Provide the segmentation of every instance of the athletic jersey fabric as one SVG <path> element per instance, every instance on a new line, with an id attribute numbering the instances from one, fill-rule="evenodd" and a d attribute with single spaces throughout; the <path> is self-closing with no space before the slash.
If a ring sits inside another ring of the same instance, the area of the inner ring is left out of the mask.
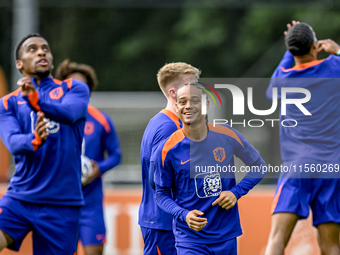
<path id="1" fill-rule="evenodd" d="M 228 125 L 215 125 L 209 124 L 209 131 L 207 137 L 203 140 L 198 142 L 192 141 L 184 135 L 183 130 L 178 130 L 169 138 L 161 143 L 158 148 L 155 159 L 155 181 L 157 189 L 156 196 L 159 206 L 174 217 L 173 231 L 177 242 L 192 242 L 217 243 L 242 235 L 237 204 L 229 210 L 225 210 L 218 205 L 212 206 L 213 202 L 217 199 L 222 191 L 229 190 L 234 193 L 237 199 L 244 195 L 258 183 L 264 175 L 261 171 L 266 165 L 259 153 L 239 132 L 233 129 Z M 199 232 L 190 229 L 185 220 L 188 212 L 195 209 L 199 210 L 204 213 L 203 217 L 208 219 L 207 225 Z M 226 170 L 234 165 L 234 154 L 238 157 L 247 165 L 261 170 L 259 171 L 248 172 L 240 183 L 236 185 L 235 174 L 232 170 Z"/>
<path id="2" fill-rule="evenodd" d="M 33 77 L 31 80 L 37 91 L 26 96 L 21 96 L 21 88 L 7 95 L 0 99 L 0 135 L 9 152 L 14 156 L 16 171 L 9 184 L 7 193 L 5 195 L 22 201 L 39 204 L 59 205 L 80 206 L 84 204 L 81 183 L 81 146 L 83 137 L 87 105 L 89 100 L 89 88 L 85 83 L 71 79 L 61 81 L 48 77 L 42 79 L 39 87 Z M 35 131 L 35 123 L 37 119 L 37 111 L 43 111 L 46 118 L 50 119 L 48 130 L 50 134 L 43 143 Z"/>
<path id="3" fill-rule="evenodd" d="M 340 77 L 340 56 L 331 55 L 325 59 L 313 61 L 292 67 L 294 62 L 293 54 L 287 51 L 272 76 L 270 84 L 267 90 L 267 96 L 271 101 L 272 97 L 272 88 L 277 86 L 279 100 L 281 97 L 281 88 L 288 88 L 297 87 L 307 89 L 311 94 L 311 99 L 302 105 L 313 115 L 305 115 L 294 105 L 287 104 L 287 115 L 280 115 L 280 122 L 286 120 L 292 119 L 298 122 L 296 127 L 284 127 L 280 124 L 280 134 L 281 156 L 284 161 L 289 161 L 301 158 L 309 158 L 324 161 L 333 161 L 340 158 L 340 130 L 338 126 L 340 119 L 340 91 L 339 87 Z M 287 93 L 287 98 L 303 98 L 306 96 L 301 93 Z"/>
<path id="4" fill-rule="evenodd" d="M 311 94 L 311 99 L 303 105 L 312 115 L 305 116 L 295 105 L 287 105 L 287 115 L 280 115 L 280 121 L 293 119 L 298 122 L 297 126 L 292 128 L 280 126 L 280 136 L 281 156 L 284 161 L 283 166 L 297 170 L 289 173 L 281 172 L 272 206 L 272 213 L 289 212 L 297 214 L 302 218 L 308 217 L 311 208 L 313 215 L 313 225 L 329 222 L 340 222 L 340 213 L 339 208 L 340 200 L 339 195 L 340 178 L 339 180 L 340 132 L 338 125 L 340 113 L 340 102 L 339 77 L 340 57 L 333 55 L 321 60 L 316 60 L 292 67 L 294 62 L 293 56 L 288 50 L 273 75 L 267 91 L 267 97 L 272 100 L 272 88 L 277 86 L 280 99 L 281 88 L 301 87 L 308 90 Z M 301 98 L 302 93 L 288 93 L 287 98 Z"/>
<path id="5" fill-rule="evenodd" d="M 173 133 L 181 127 L 181 123 L 179 119 L 175 114 L 168 110 L 163 109 L 150 120 L 146 128 L 142 139 L 141 150 L 141 162 L 142 176 L 143 192 L 142 199 L 139 210 L 139 225 L 146 228 L 165 230 L 172 231 L 172 216 L 166 213 L 157 206 L 155 192 L 151 187 L 149 177 L 154 177 L 149 174 L 150 168 L 150 159 L 157 148 L 160 142 L 169 137 Z"/>
<path id="6" fill-rule="evenodd" d="M 121 150 L 119 144 L 119 140 L 115 130 L 114 125 L 111 119 L 107 114 L 100 111 L 94 107 L 89 105 L 87 113 L 84 135 L 85 143 L 85 156 L 97 162 L 101 176 L 107 171 L 118 165 L 120 163 L 121 155 Z M 83 188 L 85 204 L 88 204 L 96 202 L 102 202 L 103 199 L 102 180 L 100 176 L 84 187 Z M 103 156 L 105 151 L 109 152 L 107 158 Z"/>

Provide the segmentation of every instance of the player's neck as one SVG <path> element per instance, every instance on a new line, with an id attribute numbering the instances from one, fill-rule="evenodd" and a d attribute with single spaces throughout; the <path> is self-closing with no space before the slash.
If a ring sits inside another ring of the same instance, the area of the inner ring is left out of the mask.
<path id="1" fill-rule="evenodd" d="M 36 84 L 39 86 L 41 82 L 42 79 L 47 77 L 51 77 L 50 76 L 42 77 L 38 75 L 35 74 L 25 73 L 24 72 L 22 73 L 24 77 L 26 77 L 31 78 L 29 79 L 35 78 Z"/>
<path id="2" fill-rule="evenodd" d="M 193 125 L 188 125 L 183 123 L 183 128 L 182 128 L 185 135 L 185 136 L 194 141 L 201 141 L 205 139 L 208 133 L 208 129 L 207 125 L 204 120 L 204 122 L 196 123 Z"/>
<path id="3" fill-rule="evenodd" d="M 306 63 L 316 60 L 317 60 L 317 55 L 312 53 L 307 54 L 302 56 L 294 56 L 294 60 L 296 65 L 300 65 Z"/>
<path id="4" fill-rule="evenodd" d="M 36 81 L 36 83 L 39 87 L 42 79 L 42 78 L 36 76 L 34 77 Z"/>
<path id="5" fill-rule="evenodd" d="M 170 101 L 169 99 L 167 102 L 167 105 L 165 109 L 170 111 L 176 115 L 177 116 L 178 116 L 176 108 L 175 103 Z"/>

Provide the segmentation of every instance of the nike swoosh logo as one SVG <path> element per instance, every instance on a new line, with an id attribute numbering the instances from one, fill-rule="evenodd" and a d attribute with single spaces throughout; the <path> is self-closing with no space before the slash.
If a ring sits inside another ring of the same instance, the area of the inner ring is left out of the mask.
<path id="1" fill-rule="evenodd" d="M 188 160 L 183 162 L 184 161 L 181 161 L 181 165 L 183 165 L 190 161 L 191 159 Z"/>
<path id="2" fill-rule="evenodd" d="M 97 234 L 96 237 L 97 240 L 99 241 L 105 238 L 105 235 L 103 234 Z"/>
<path id="3" fill-rule="evenodd" d="M 17 102 L 19 106 L 20 105 L 27 103 L 26 102 L 26 101 L 19 101 Z"/>

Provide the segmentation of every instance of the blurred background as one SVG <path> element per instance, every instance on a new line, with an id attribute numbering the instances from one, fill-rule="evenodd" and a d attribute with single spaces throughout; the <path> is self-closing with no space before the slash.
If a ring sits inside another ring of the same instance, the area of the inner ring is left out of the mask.
<path id="1" fill-rule="evenodd" d="M 20 75 L 14 66 L 14 49 L 19 40 L 30 32 L 39 32 L 50 44 L 54 58 L 55 68 L 66 58 L 76 62 L 90 64 L 96 71 L 100 85 L 92 95 L 91 104 L 109 114 L 115 123 L 123 153 L 122 163 L 116 170 L 108 172 L 104 177 L 106 187 L 133 188 L 140 191 L 141 179 L 139 160 L 140 146 L 143 132 L 149 120 L 161 109 L 165 107 L 166 101 L 157 84 L 156 73 L 165 63 L 182 61 L 189 63 L 202 70 L 201 78 L 242 78 L 252 84 L 240 86 L 246 95 L 246 86 L 254 87 L 254 104 L 257 109 L 269 109 L 272 103 L 265 98 L 265 91 L 268 85 L 267 80 L 252 83 L 260 78 L 269 78 L 280 61 L 285 51 L 283 33 L 286 29 L 286 24 L 294 19 L 308 23 L 314 28 L 318 39 L 331 38 L 340 44 L 340 0 L 302 0 L 298 1 L 266 0 L 165 0 L 161 1 L 151 0 L 57 0 L 0 0 L 0 65 L 3 71 L 0 75 L 0 96 L 17 88 L 16 82 Z M 240 125 L 236 127 L 261 153 L 266 162 L 273 165 L 281 164 L 279 147 L 278 124 L 274 127 L 251 128 Z M 7 182 L 13 170 L 9 170 L 10 159 L 1 145 L 0 150 L 0 181 Z M 226 96 L 228 103 L 220 110 L 226 119 L 231 100 Z M 275 178 L 267 178 L 261 185 L 276 184 Z M 256 119 L 247 111 L 244 119 Z M 278 110 L 271 116 L 278 119 Z M 320 53 L 319 58 L 327 57 L 325 53 Z"/>
<path id="2" fill-rule="evenodd" d="M 46 38 L 51 45 L 55 68 L 66 58 L 76 62 L 90 64 L 96 71 L 99 82 L 98 91 L 92 94 L 91 104 L 108 113 L 114 120 L 121 143 L 123 154 L 122 164 L 115 172 L 111 171 L 104 177 L 107 184 L 127 184 L 140 185 L 141 181 L 139 161 L 140 143 L 144 129 L 152 116 L 165 106 L 165 99 L 159 90 L 156 78 L 157 70 L 166 63 L 180 61 L 189 63 L 202 70 L 201 78 L 269 78 L 285 52 L 283 33 L 287 23 L 294 19 L 309 23 L 314 29 L 319 39 L 331 38 L 340 43 L 340 1 L 333 0 L 297 1 L 255 1 L 247 0 L 175 1 L 97 0 L 0 0 L 0 63 L 8 83 L 8 91 L 14 90 L 20 74 L 14 67 L 14 49 L 19 40 L 30 32 L 38 32 Z M 260 151 L 267 163 L 280 164 L 278 141 L 278 126 L 271 128 L 244 128 L 240 125 L 236 126 Z M 256 84 L 254 103 L 257 109 L 269 109 L 272 103 L 265 98 L 266 83 Z M 275 183 L 275 180 L 266 180 L 262 183 Z M 245 119 L 252 119 L 246 112 Z M 243 89 L 246 97 L 246 84 Z M 320 54 L 321 58 L 328 55 Z M 277 111 L 273 116 L 279 116 Z"/>

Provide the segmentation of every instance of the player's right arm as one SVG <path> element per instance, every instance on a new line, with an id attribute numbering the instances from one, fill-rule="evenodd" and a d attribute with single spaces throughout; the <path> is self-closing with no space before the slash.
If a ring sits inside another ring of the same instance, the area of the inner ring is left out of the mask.
<path id="1" fill-rule="evenodd" d="M 173 134 L 177 129 L 177 128 L 176 124 L 172 121 L 167 121 L 162 124 L 162 125 L 157 131 L 154 137 L 152 145 L 152 150 L 150 159 L 149 172 L 149 183 L 153 190 L 155 190 L 156 189 L 154 179 L 155 166 L 154 157 L 155 154 L 160 142 L 164 140 Z"/>
<path id="2" fill-rule="evenodd" d="M 287 50 L 284 55 L 278 66 L 274 72 L 272 76 L 272 78 L 277 78 L 280 71 L 282 71 L 282 68 L 287 69 L 293 67 L 294 62 L 294 58 L 292 54 Z M 294 20 L 293 19 L 292 24 L 288 23 L 287 26 L 287 31 L 285 31 L 284 32 L 285 37 L 287 34 L 287 32 L 293 25 L 299 24 L 299 22 Z"/>
<path id="3" fill-rule="evenodd" d="M 21 128 L 12 108 L 12 106 L 9 101 L 6 108 L 4 104 L 3 99 L 0 102 L 0 124 L 1 122 L 0 131 L 0 135 L 2 140 L 7 148 L 11 154 L 15 154 L 22 153 L 29 151 L 36 151 L 41 145 L 43 141 L 48 135 L 44 126 L 44 120 L 43 122 L 44 115 L 39 115 L 36 123 L 34 132 L 26 134 L 22 133 Z"/>
<path id="4" fill-rule="evenodd" d="M 35 88 L 33 84 L 34 80 L 33 78 L 31 79 L 25 77 L 18 80 L 18 85 L 24 89 L 26 87 L 27 92 L 21 94 L 23 98 L 34 111 L 43 111 L 47 117 L 59 122 L 64 123 L 71 124 L 77 121 L 82 118 L 86 117 L 87 110 L 87 106 L 89 101 L 89 87 L 83 82 L 72 79 L 66 80 L 61 84 L 60 88 L 63 89 L 58 93 L 63 93 L 62 101 L 48 99 L 48 97 L 42 97 L 39 92 Z"/>
<path id="5" fill-rule="evenodd" d="M 176 203 L 172 197 L 171 188 L 169 187 L 162 187 L 156 184 L 156 200 L 159 207 L 166 212 L 172 215 L 175 219 L 180 220 L 187 223 L 190 228 L 196 231 L 200 231 L 206 226 L 207 222 L 207 218 L 198 217 L 204 215 L 204 213 L 198 210 L 194 210 L 190 211 L 183 208 Z"/>
<path id="6" fill-rule="evenodd" d="M 172 215 L 176 220 L 180 220 L 187 223 L 190 228 L 196 231 L 199 231 L 204 228 L 207 223 L 207 219 L 197 216 L 202 216 L 204 213 L 198 210 L 194 210 L 190 211 L 178 205 L 174 200 L 172 196 L 172 189 L 174 182 L 173 177 L 173 171 L 170 163 L 166 157 L 163 163 L 162 155 L 163 147 L 165 140 L 159 146 L 154 157 L 155 161 L 155 178 L 154 178 L 156 185 L 156 200 L 159 207 L 166 212 Z"/>

